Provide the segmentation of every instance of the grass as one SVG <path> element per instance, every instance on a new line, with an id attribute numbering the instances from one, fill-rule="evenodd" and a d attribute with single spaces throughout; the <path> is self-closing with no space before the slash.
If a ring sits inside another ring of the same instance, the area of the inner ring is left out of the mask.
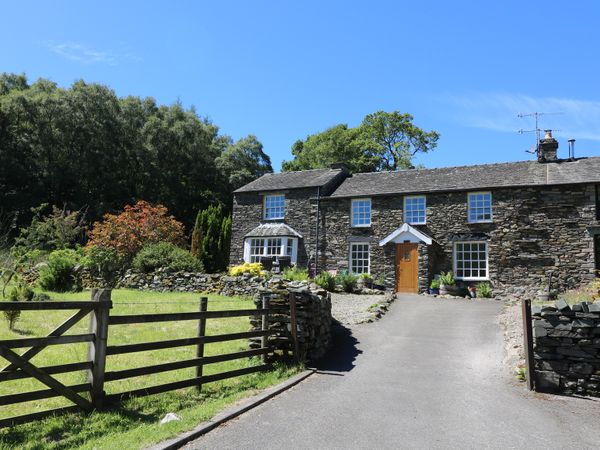
<path id="1" fill-rule="evenodd" d="M 65 449 L 69 448 L 92 449 L 114 448 L 117 441 L 120 448 L 140 448 L 160 441 L 192 428 L 228 406 L 258 390 L 280 382 L 299 371 L 296 367 L 276 366 L 273 371 L 248 375 L 205 385 L 201 394 L 194 388 L 127 400 L 117 407 L 100 413 L 59 415 L 32 423 L 0 430 L 0 449 L 18 448 L 29 449 Z M 125 290 L 115 290 L 112 295 L 114 315 L 198 311 L 200 294 L 183 293 L 156 293 Z M 116 325 L 109 328 L 109 345 L 163 340 L 196 336 L 198 324 L 195 320 L 146 324 Z M 0 322 L 0 339 L 46 335 L 75 311 L 46 311 L 41 319 L 39 312 L 24 311 L 16 327 L 17 332 L 9 331 L 5 321 Z M 107 370 L 118 370 L 187 359 L 195 357 L 195 346 L 110 356 L 107 360 Z M 195 375 L 195 368 L 191 368 L 106 383 L 105 390 L 110 394 L 191 378 Z M 51 345 L 31 360 L 38 366 L 52 365 L 86 360 L 87 344 Z M 57 398 L 0 407 L 0 418 L 8 417 L 70 405 L 67 399 Z M 249 318 L 207 319 L 207 334 L 211 335 L 245 331 L 249 330 Z M 209 295 L 208 310 L 254 308 L 252 300 Z M 0 383 L 0 395 L 47 388 L 36 380 L 25 379 Z M 206 375 L 260 364 L 259 359 L 253 358 L 206 365 L 204 369 Z M 248 349 L 247 340 L 220 343 L 206 344 L 205 349 L 206 356 Z M 86 381 L 84 372 L 55 375 L 58 380 L 67 385 L 78 384 Z M 53 299 L 70 300 L 89 300 L 89 293 L 72 294 L 52 294 Z M 182 419 L 159 426 L 160 419 L 168 412 L 176 412 Z M 67 333 L 74 334 L 87 332 L 89 320 L 85 318 Z"/>

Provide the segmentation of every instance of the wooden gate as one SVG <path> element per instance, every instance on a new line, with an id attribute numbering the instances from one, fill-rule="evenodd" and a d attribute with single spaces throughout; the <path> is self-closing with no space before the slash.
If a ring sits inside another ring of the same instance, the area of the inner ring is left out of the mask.
<path id="1" fill-rule="evenodd" d="M 396 291 L 399 292 L 418 293 L 418 245 L 411 243 L 396 244 Z"/>
<path id="2" fill-rule="evenodd" d="M 92 292 L 92 301 L 4 302 L 0 302 L 0 311 L 16 310 L 20 311 L 79 310 L 45 337 L 0 340 L 0 356 L 7 360 L 10 364 L 0 370 L 0 382 L 28 378 L 34 378 L 46 385 L 48 389 L 0 396 L 0 406 L 62 396 L 75 404 L 70 406 L 8 418 L 0 419 L 0 428 L 28 422 L 61 412 L 102 409 L 105 403 L 117 402 L 126 397 L 149 395 L 194 386 L 201 390 L 203 384 L 240 376 L 269 369 L 268 355 L 274 352 L 267 338 L 278 332 L 269 328 L 269 316 L 271 312 L 268 298 L 263 299 L 262 307 L 251 309 L 207 311 L 207 298 L 200 299 L 200 309 L 196 312 L 124 315 L 109 315 L 112 304 L 110 290 L 101 289 Z M 132 324 L 164 322 L 198 320 L 198 335 L 194 337 L 118 345 L 107 345 L 109 327 Z M 115 371 L 106 371 L 106 356 L 179 347 L 196 346 L 196 358 Z M 108 395 L 104 392 L 104 383 L 108 382 L 181 369 L 196 367 L 194 378 Z M 43 367 L 38 367 L 30 362 L 31 358 L 50 345 L 82 343 L 88 342 L 88 361 Z M 261 330 L 215 335 L 206 335 L 206 319 L 237 317 L 262 317 Z M 260 348 L 204 357 L 204 344 L 261 337 Z M 245 358 L 262 356 L 262 364 L 209 375 L 203 375 L 203 365 Z M 86 383 L 66 386 L 51 375 L 86 370 L 89 378 Z M 91 314 L 89 333 L 65 335 L 65 333 L 88 314 Z M 14 352 L 14 348 L 30 348 L 21 355 Z M 291 310 L 292 323 L 295 323 L 295 310 Z M 294 342 L 298 338 L 293 332 Z"/>
<path id="3" fill-rule="evenodd" d="M 73 402 L 74 406 L 35 413 L 0 420 L 0 427 L 36 420 L 55 413 L 82 409 L 88 412 L 95 407 L 94 400 L 102 390 L 102 385 L 98 385 L 99 373 L 104 371 L 106 353 L 102 351 L 106 342 L 106 336 L 96 334 L 108 317 L 108 311 L 112 306 L 109 292 L 102 290 L 92 292 L 92 301 L 13 302 L 0 302 L 0 311 L 15 310 L 22 311 L 79 310 L 45 337 L 0 340 L 0 356 L 11 363 L 0 370 L 0 382 L 26 378 L 35 378 L 50 389 L 0 396 L 0 405 L 5 405 L 62 396 Z M 38 367 L 29 361 L 47 347 L 52 345 L 82 343 L 89 343 L 89 361 L 44 367 Z M 59 374 L 87 369 L 89 374 L 87 383 L 69 386 L 64 385 L 51 375 Z M 83 334 L 63 335 L 71 328 L 91 312 L 90 333 Z M 21 356 L 12 350 L 16 348 L 30 348 Z M 91 392 L 91 400 L 80 395 L 81 392 Z"/>

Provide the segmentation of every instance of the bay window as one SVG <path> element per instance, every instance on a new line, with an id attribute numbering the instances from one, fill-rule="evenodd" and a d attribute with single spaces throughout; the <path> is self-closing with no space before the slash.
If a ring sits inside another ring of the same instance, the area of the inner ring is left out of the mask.
<path id="1" fill-rule="evenodd" d="M 296 264 L 297 260 L 298 239 L 289 237 L 267 237 L 263 238 L 247 238 L 245 242 L 244 257 L 244 261 L 252 263 L 261 262 L 261 257 L 289 256 L 292 264 Z"/>

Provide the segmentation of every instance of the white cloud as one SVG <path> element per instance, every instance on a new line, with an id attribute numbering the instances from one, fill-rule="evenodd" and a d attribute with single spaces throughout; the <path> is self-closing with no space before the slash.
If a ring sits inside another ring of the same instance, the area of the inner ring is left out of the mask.
<path id="1" fill-rule="evenodd" d="M 47 46 L 50 51 L 64 58 L 85 64 L 104 64 L 112 66 L 116 66 L 120 61 L 129 60 L 139 61 L 140 60 L 128 51 L 120 52 L 115 52 L 107 50 L 98 50 L 79 43 L 68 42 L 66 43 L 47 43 Z"/>
<path id="2" fill-rule="evenodd" d="M 600 141 L 600 101 L 595 101 L 553 97 L 533 97 L 519 94 L 475 93 L 470 95 L 448 96 L 445 99 L 454 106 L 456 119 L 468 126 L 505 132 L 516 132 L 520 129 L 531 130 L 535 128 L 535 123 L 532 117 L 518 118 L 519 113 L 527 114 L 535 112 L 546 113 L 561 113 L 540 116 L 539 128 L 559 130 L 553 134 L 561 137 L 593 140 Z"/>

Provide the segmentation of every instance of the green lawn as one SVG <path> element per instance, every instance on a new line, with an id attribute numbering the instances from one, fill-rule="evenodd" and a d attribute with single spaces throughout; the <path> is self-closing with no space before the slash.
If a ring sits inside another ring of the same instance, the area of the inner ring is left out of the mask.
<path id="1" fill-rule="evenodd" d="M 128 400 L 115 409 L 93 414 L 70 414 L 48 418 L 38 422 L 0 430 L 0 448 L 23 448 L 27 449 L 56 448 L 83 448 L 88 449 L 114 448 L 116 443 L 122 448 L 139 448 L 165 439 L 192 428 L 200 422 L 208 419 L 228 405 L 260 389 L 277 383 L 297 372 L 299 368 L 279 366 L 273 372 L 252 374 L 205 385 L 201 394 L 194 388 Z M 113 306 L 112 315 L 198 311 L 200 294 L 158 293 L 117 290 L 112 294 Z M 197 336 L 198 321 L 173 322 L 110 326 L 108 345 L 154 341 Z M 75 311 L 24 311 L 16 326 L 17 332 L 11 332 L 3 318 L 0 324 L 0 339 L 46 335 Z M 187 359 L 195 357 L 195 346 L 111 356 L 107 360 L 107 370 L 118 370 Z M 195 368 L 185 369 L 106 383 L 105 390 L 110 394 L 191 378 L 195 373 Z M 31 359 L 36 365 L 43 366 L 82 361 L 86 359 L 87 344 L 77 344 L 50 346 Z M 0 407 L 0 418 L 71 405 L 67 399 L 57 398 Z M 249 318 L 207 319 L 207 331 L 208 335 L 249 331 Z M 209 295 L 208 310 L 242 309 L 254 308 L 252 300 Z M 42 384 L 31 379 L 0 382 L 0 395 L 47 388 Z M 249 349 L 246 339 L 205 345 L 205 356 Z M 260 364 L 260 360 L 254 358 L 207 365 L 203 370 L 206 375 Z M 86 382 L 84 371 L 55 376 L 66 385 Z M 52 294 L 53 299 L 72 300 L 89 300 L 89 292 L 74 294 Z M 183 419 L 159 426 L 160 420 L 167 412 L 176 412 Z M 89 321 L 87 317 L 66 334 L 86 333 Z"/>

